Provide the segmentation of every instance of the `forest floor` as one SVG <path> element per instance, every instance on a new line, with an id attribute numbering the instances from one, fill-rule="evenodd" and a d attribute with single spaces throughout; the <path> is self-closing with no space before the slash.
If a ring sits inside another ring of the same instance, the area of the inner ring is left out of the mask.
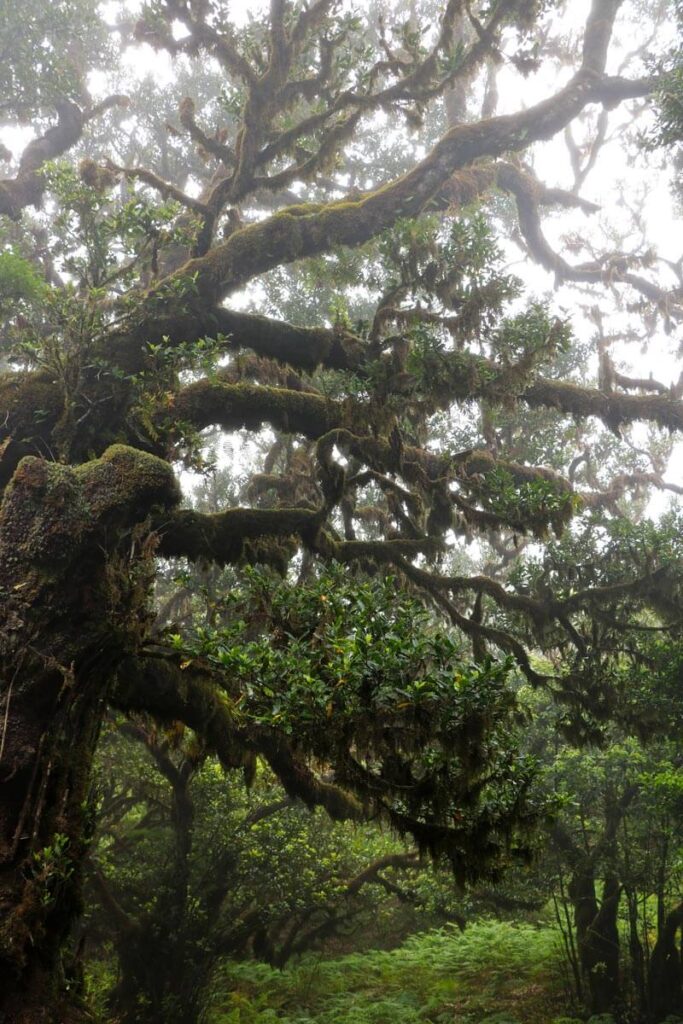
<path id="1" fill-rule="evenodd" d="M 463 934 L 451 927 L 410 937 L 404 944 L 393 950 L 356 953 L 333 959 L 310 955 L 282 971 L 251 963 L 226 965 L 210 1020 L 212 1024 L 573 1024 L 566 983 L 562 976 L 558 934 L 551 928 L 484 921 L 468 927 Z"/>

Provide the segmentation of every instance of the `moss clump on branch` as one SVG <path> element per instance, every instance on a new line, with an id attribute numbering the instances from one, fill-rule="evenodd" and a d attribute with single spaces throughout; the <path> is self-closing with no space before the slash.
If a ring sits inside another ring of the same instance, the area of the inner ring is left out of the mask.
<path id="1" fill-rule="evenodd" d="M 3 542 L 0 551 L 0 584 L 7 594 L 20 587 L 19 596 L 26 601 L 27 572 L 37 572 L 40 580 L 46 568 L 50 566 L 50 574 L 60 573 L 78 556 L 83 558 L 84 546 L 101 546 L 104 542 L 103 534 L 109 530 L 108 544 L 112 546 L 117 530 L 126 529 L 148 517 L 151 507 L 172 507 L 180 498 L 171 466 L 153 456 L 120 445 L 109 448 L 101 458 L 74 469 L 29 456 L 21 460 L 0 506 L 0 526 Z"/>
<path id="2" fill-rule="evenodd" d="M 265 423 L 287 433 L 300 433 L 310 438 L 316 438 L 341 422 L 344 413 L 340 406 L 312 393 L 240 383 L 236 384 L 221 380 L 219 375 L 217 380 L 206 379 L 187 386 L 170 399 L 160 418 L 172 424 L 173 420 L 192 423 L 197 429 L 217 425 L 227 430 L 258 429 Z"/>

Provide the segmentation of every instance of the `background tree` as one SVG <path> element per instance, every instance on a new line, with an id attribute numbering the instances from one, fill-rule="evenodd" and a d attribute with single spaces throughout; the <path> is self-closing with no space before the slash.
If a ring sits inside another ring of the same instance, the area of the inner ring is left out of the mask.
<path id="1" fill-rule="evenodd" d="M 418 870 L 419 858 L 385 833 L 333 822 L 321 811 L 312 814 L 286 796 L 267 773 L 260 773 L 248 794 L 238 776 L 228 777 L 213 759 L 188 769 L 188 738 L 155 733 L 140 723 L 122 726 L 100 755 L 102 790 L 101 830 L 92 858 L 91 877 L 95 906 L 85 927 L 90 956 L 107 965 L 107 942 L 114 942 L 117 979 L 107 997 L 118 1019 L 188 1021 L 203 1018 L 215 963 L 227 957 L 253 955 L 281 968 L 289 959 L 332 938 L 352 936 L 360 927 L 376 930 L 373 915 L 381 912 L 386 921 L 397 892 L 407 900 L 413 895 L 409 876 Z M 145 744 L 155 764 L 120 739 L 121 733 Z"/>

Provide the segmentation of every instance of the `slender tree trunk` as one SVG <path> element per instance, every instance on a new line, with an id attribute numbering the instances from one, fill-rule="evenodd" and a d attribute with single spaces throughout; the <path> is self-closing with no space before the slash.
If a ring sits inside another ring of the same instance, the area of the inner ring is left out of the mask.
<path id="1" fill-rule="evenodd" d="M 22 460 L 0 506 L 0 967 L 0 1018 L 15 1024 L 70 1024 L 90 1019 L 80 999 L 78 979 L 68 965 L 65 951 L 71 927 L 80 912 L 83 866 L 89 840 L 89 777 L 112 670 L 143 630 L 146 577 L 133 529 L 151 503 L 170 505 L 177 497 L 170 468 L 159 460 L 117 445 L 85 468 L 74 470 L 32 457 Z"/>
<path id="2" fill-rule="evenodd" d="M 563 871 L 559 871 L 560 901 L 554 895 L 554 903 L 557 921 L 563 938 L 567 960 L 570 966 L 574 984 L 574 994 L 581 1003 L 584 999 L 580 964 L 575 942 L 573 929 L 569 911 L 570 906 L 564 883 Z M 559 912 L 562 907 L 562 913 Z"/>
<path id="3" fill-rule="evenodd" d="M 629 888 L 626 892 L 629 926 L 629 951 L 636 1004 L 641 1012 L 646 1012 L 647 1006 L 647 989 L 645 977 L 645 953 L 640 936 L 639 925 L 638 900 L 637 890 Z"/>

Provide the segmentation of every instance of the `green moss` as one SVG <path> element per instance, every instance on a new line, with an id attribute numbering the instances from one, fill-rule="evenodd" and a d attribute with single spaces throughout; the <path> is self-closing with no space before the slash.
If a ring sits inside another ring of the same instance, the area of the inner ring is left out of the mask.
<path id="1" fill-rule="evenodd" d="M 89 520 L 89 511 L 81 490 L 71 469 L 30 456 L 22 459 L 5 494 L 0 513 L 0 525 L 3 541 L 0 571 L 11 579 L 29 564 L 38 564 L 55 560 L 64 561 L 69 559 L 81 541 Z"/>
<path id="2" fill-rule="evenodd" d="M 205 559 L 223 565 L 236 562 L 243 556 L 246 542 L 259 540 L 263 538 L 286 538 L 295 536 L 311 542 L 317 535 L 320 525 L 319 514 L 310 510 L 295 508 L 291 509 L 263 510 L 244 508 L 232 508 L 223 513 L 203 514 L 188 510 L 179 510 L 165 527 L 161 540 L 161 552 L 168 557 L 184 556 L 193 561 Z"/>
<path id="3" fill-rule="evenodd" d="M 131 514 L 146 517 L 153 507 L 175 505 L 180 501 L 180 491 L 171 466 L 160 458 L 122 444 L 116 444 L 109 447 L 100 458 L 76 468 L 73 472 L 82 485 L 92 516 L 98 518 L 115 515 L 118 509 L 129 519 Z"/>
<path id="4" fill-rule="evenodd" d="M 11 432 L 16 439 L 30 438 L 46 435 L 55 423 L 62 411 L 62 399 L 59 389 L 49 374 L 41 373 L 9 373 L 0 377 L 0 407 L 6 420 L 4 425 L 7 432 Z"/>
<path id="5" fill-rule="evenodd" d="M 342 415 L 339 406 L 317 395 L 278 387 L 258 386 L 248 383 L 229 383 L 219 379 L 199 381 L 184 388 L 172 402 L 170 409 L 167 404 L 162 410 L 156 424 L 161 429 L 172 430 L 178 423 L 191 424 L 197 429 L 217 424 L 230 431 L 241 428 L 256 429 L 267 423 L 277 429 L 292 433 L 301 433 L 314 439 L 341 421 Z"/>
<path id="6" fill-rule="evenodd" d="M 67 565 L 88 537 L 95 541 L 101 530 L 119 524 L 126 528 L 146 518 L 153 507 L 175 505 L 179 499 L 179 492 L 171 467 L 161 459 L 122 445 L 114 445 L 100 458 L 75 469 L 30 456 L 23 458 L 6 490 L 0 510 L 0 527 L 4 539 L 0 559 L 0 580 L 9 588 L 25 583 L 27 567 Z"/>

